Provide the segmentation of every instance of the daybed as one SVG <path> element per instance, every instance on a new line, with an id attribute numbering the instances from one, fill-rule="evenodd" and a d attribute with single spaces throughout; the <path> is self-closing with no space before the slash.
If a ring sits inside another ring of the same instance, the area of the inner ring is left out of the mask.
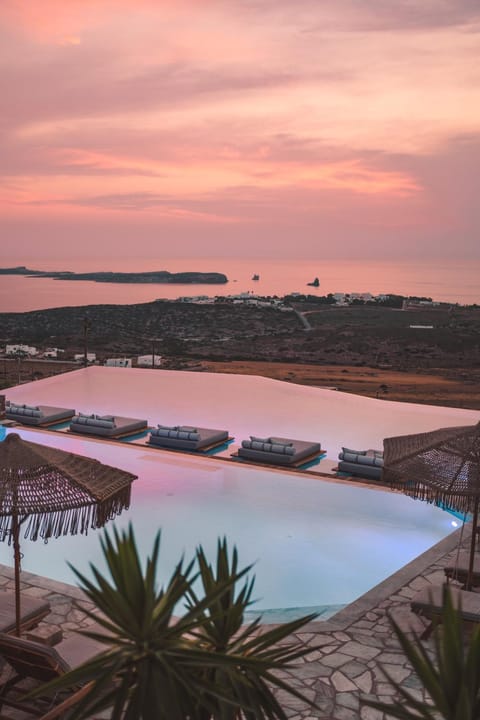
<path id="1" fill-rule="evenodd" d="M 273 437 L 265 438 L 259 438 L 251 435 L 250 440 L 243 440 L 241 446 L 238 451 L 238 457 L 245 460 L 270 464 L 275 465 L 294 466 L 311 459 L 313 459 L 321 454 L 321 447 L 320 443 L 315 442 Z"/>
<path id="2" fill-rule="evenodd" d="M 346 448 L 342 448 L 342 451 L 339 455 L 338 471 L 344 473 L 361 477 L 376 479 L 381 479 L 383 470 L 383 451 L 379 451 L 371 449 L 363 451 L 353 450 Z"/>
<path id="3" fill-rule="evenodd" d="M 110 438 L 116 438 L 133 434 L 146 429 L 148 425 L 147 420 L 107 415 L 102 416 L 96 415 L 87 415 L 80 413 L 72 418 L 69 428 L 70 431 L 82 434 L 88 434 Z"/>
<path id="4" fill-rule="evenodd" d="M 68 420 L 75 415 L 75 410 L 65 408 L 42 405 L 29 405 L 10 402 L 6 404 L 6 418 L 22 424 L 36 426 L 46 426 Z"/>
<path id="5" fill-rule="evenodd" d="M 229 440 L 228 431 L 215 429 L 204 428 L 185 426 L 167 426 L 159 425 L 151 431 L 148 444 L 163 448 L 193 451 L 204 451 L 222 444 Z"/>

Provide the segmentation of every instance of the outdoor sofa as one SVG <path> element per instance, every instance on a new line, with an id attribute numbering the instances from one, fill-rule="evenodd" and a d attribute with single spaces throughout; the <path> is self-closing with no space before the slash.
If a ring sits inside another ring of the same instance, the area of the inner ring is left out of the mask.
<path id="1" fill-rule="evenodd" d="M 379 451 L 371 449 L 362 451 L 354 450 L 343 447 L 339 455 L 338 472 L 346 473 L 350 475 L 380 480 L 382 476 L 384 460 L 383 457 L 383 451 Z"/>
<path id="2" fill-rule="evenodd" d="M 299 464 L 303 461 L 317 457 L 321 454 L 321 446 L 319 442 L 306 441 L 302 441 L 294 439 L 272 437 L 262 438 L 251 436 L 249 440 L 243 440 L 241 446 L 238 450 L 237 457 L 243 460 L 285 466 L 294 466 Z"/>
<path id="3" fill-rule="evenodd" d="M 6 404 L 6 418 L 22 424 L 34 426 L 46 426 L 71 419 L 75 414 L 75 410 L 71 409 L 44 405 L 35 405 L 19 404 L 11 402 Z"/>
<path id="4" fill-rule="evenodd" d="M 109 438 L 123 437 L 146 429 L 148 425 L 147 419 L 139 419 L 108 415 L 99 416 L 94 414 L 88 415 L 80 413 L 73 417 L 70 423 L 69 430 L 76 433 L 83 434 L 87 434 Z"/>
<path id="5" fill-rule="evenodd" d="M 182 450 L 187 451 L 204 451 L 222 444 L 226 443 L 229 439 L 228 431 L 223 430 L 185 426 L 170 426 L 158 425 L 157 428 L 151 430 L 148 444 L 161 448 Z"/>

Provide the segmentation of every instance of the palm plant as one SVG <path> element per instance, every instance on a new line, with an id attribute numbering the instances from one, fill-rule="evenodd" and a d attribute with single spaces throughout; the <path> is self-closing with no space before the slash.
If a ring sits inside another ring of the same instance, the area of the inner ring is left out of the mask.
<path id="1" fill-rule="evenodd" d="M 106 578 L 91 563 L 92 581 L 73 568 L 85 595 L 102 614 L 86 611 L 102 629 L 83 633 L 105 644 L 105 651 L 87 663 L 43 687 L 38 692 L 88 684 L 86 692 L 68 717 L 81 720 L 108 709 L 113 720 L 232 720 L 243 716 L 249 720 L 288 720 L 268 684 L 276 685 L 312 705 L 310 701 L 273 673 L 288 667 L 292 661 L 312 651 L 296 641 L 278 646 L 287 636 L 315 617 L 311 615 L 262 633 L 257 619 L 242 629 L 245 609 L 250 605 L 253 582 L 245 579 L 250 566 L 238 571 L 237 551 L 233 550 L 231 563 L 225 539 L 218 544 L 216 574 L 210 567 L 201 548 L 197 549 L 196 558 L 185 566 L 182 557 L 164 588 L 157 589 L 156 570 L 160 546 L 160 532 L 155 538 L 152 554 L 148 557 L 143 571 L 132 527 L 124 531 L 113 530 L 113 539 L 106 531 L 100 543 L 110 576 Z M 180 602 L 186 603 L 186 612 L 179 619 L 173 617 Z M 204 597 L 197 596 L 193 585 L 198 578 L 201 582 Z M 243 586 L 237 594 L 235 585 L 243 578 Z M 200 569 L 195 571 L 195 559 Z"/>
<path id="2" fill-rule="evenodd" d="M 480 716 L 480 626 L 476 626 L 468 642 L 465 642 L 461 614 L 454 606 L 450 591 L 445 588 L 441 627 L 437 628 L 434 638 L 433 658 L 416 634 L 411 641 L 393 619 L 390 620 L 396 636 L 406 656 L 429 697 L 423 701 L 416 698 L 384 669 L 382 671 L 397 693 L 400 701 L 395 704 L 388 704 L 366 699 L 362 701 L 365 705 L 387 713 L 388 717 L 403 720 L 478 720 Z"/>
<path id="3" fill-rule="evenodd" d="M 197 720 L 207 720 L 212 717 L 210 708 L 214 707 L 213 717 L 225 720 L 235 720 L 242 717 L 252 720 L 259 718 L 286 718 L 271 688 L 276 686 L 302 699 L 302 695 L 289 686 L 271 671 L 284 668 L 295 659 L 305 655 L 305 649 L 296 643 L 284 643 L 285 638 L 316 617 L 314 614 L 260 633 L 260 616 L 245 625 L 245 612 L 252 603 L 251 597 L 255 579 L 245 579 L 241 588 L 237 591 L 237 582 L 231 582 L 232 578 L 240 578 L 250 567 L 238 572 L 238 554 L 234 547 L 230 563 L 227 540 L 218 540 L 216 570 L 209 564 L 201 547 L 197 549 L 196 555 L 204 598 L 208 598 L 208 605 L 202 612 L 203 617 L 197 635 L 201 645 L 210 653 L 222 654 L 224 663 L 203 670 L 206 686 L 212 686 L 230 700 L 227 704 L 219 697 L 211 696 L 203 708 L 204 697 L 198 702 Z M 192 587 L 189 591 L 187 607 L 192 610 L 202 603 Z"/>

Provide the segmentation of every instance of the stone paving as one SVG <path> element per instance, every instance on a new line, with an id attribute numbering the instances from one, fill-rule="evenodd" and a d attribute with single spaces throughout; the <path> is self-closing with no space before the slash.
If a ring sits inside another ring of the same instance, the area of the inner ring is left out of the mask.
<path id="1" fill-rule="evenodd" d="M 385 720 L 388 716 L 360 704 L 360 697 L 378 698 L 382 701 L 395 702 L 393 691 L 382 672 L 382 667 L 418 697 L 422 695 L 421 687 L 393 635 L 387 613 L 391 613 L 404 630 L 424 630 L 424 622 L 410 611 L 409 603 L 414 594 L 429 584 L 441 584 L 444 580 L 443 567 L 455 557 L 459 545 L 466 546 L 469 540 L 469 528 L 461 536 L 458 530 L 327 621 L 310 623 L 297 635 L 300 640 L 315 649 L 285 674 L 289 681 L 305 695 L 316 702 L 319 709 L 314 710 L 284 692 L 277 693 L 289 720 Z M 61 626 L 65 638 L 78 629 L 87 627 L 91 623 L 83 611 L 88 605 L 78 588 L 27 573 L 22 573 L 22 593 L 48 598 L 53 612 L 41 623 L 46 634 L 54 626 Z M 0 565 L 0 587 L 9 591 L 13 589 L 13 573 L 11 569 Z M 12 719 L 24 716 L 12 714 Z"/>

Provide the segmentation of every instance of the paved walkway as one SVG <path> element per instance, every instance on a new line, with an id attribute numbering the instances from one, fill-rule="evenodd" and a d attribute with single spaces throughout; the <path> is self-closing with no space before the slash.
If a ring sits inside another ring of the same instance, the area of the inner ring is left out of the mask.
<path id="1" fill-rule="evenodd" d="M 409 601 L 416 592 L 429 584 L 442 584 L 444 577 L 443 568 L 448 561 L 455 558 L 461 535 L 458 530 L 343 610 L 329 621 L 311 623 L 297 637 L 308 645 L 320 647 L 299 662 L 286 674 L 293 685 L 318 704 L 320 710 L 312 710 L 288 694 L 279 693 L 282 705 L 291 720 L 384 720 L 384 714 L 360 705 L 360 696 L 366 696 L 390 702 L 394 701 L 393 693 L 381 670 L 382 666 L 420 698 L 422 689 L 394 638 L 386 612 L 391 613 L 404 629 L 423 629 L 423 622 L 409 610 Z M 22 586 L 24 594 L 48 598 L 53 610 L 42 623 L 47 631 L 50 625 L 61 626 L 65 638 L 79 628 L 86 628 L 91 623 L 83 611 L 88 605 L 77 588 L 28 573 L 22 573 Z M 0 564 L 0 588 L 13 591 L 13 570 Z M 467 546 L 469 530 L 465 530 L 462 545 Z M 11 714 L 11 718 L 23 716 Z"/>

